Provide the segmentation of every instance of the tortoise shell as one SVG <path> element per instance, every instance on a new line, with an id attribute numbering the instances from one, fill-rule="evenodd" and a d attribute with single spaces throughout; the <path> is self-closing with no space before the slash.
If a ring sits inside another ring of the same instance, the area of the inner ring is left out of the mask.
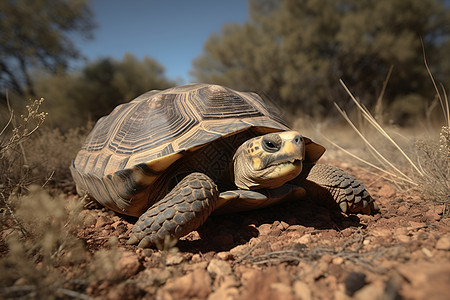
<path id="1" fill-rule="evenodd" d="M 188 154 L 195 152 L 207 145 L 230 136 L 239 135 L 250 130 L 257 135 L 273 132 L 289 130 L 288 126 L 278 115 L 268 108 L 256 93 L 238 92 L 222 86 L 205 84 L 190 84 L 161 91 L 156 90 L 148 92 L 127 103 L 118 106 L 107 116 L 100 118 L 70 167 L 79 194 L 88 193 L 99 202 L 114 210 L 128 215 L 139 216 L 158 199 L 155 190 L 161 190 L 164 183 L 156 184 L 157 180 L 177 161 Z"/>

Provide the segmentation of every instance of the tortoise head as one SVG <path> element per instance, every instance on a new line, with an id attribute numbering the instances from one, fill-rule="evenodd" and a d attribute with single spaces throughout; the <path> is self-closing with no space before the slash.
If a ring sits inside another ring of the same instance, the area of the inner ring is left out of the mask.
<path id="1" fill-rule="evenodd" d="M 233 158 L 234 170 L 234 180 L 237 187 L 242 189 L 251 190 L 263 188 L 276 188 L 295 178 L 302 172 L 303 162 L 314 163 L 318 160 L 325 150 L 325 148 L 302 136 L 297 131 L 286 131 L 282 132 L 271 133 L 253 138 L 242 144 L 237 150 Z"/>

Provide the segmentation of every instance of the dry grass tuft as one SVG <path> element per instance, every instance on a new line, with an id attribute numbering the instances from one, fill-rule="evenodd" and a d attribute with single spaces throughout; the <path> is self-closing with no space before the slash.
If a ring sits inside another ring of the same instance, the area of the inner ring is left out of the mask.
<path id="1" fill-rule="evenodd" d="M 383 173 L 385 177 L 392 181 L 398 186 L 405 188 L 414 188 L 422 191 L 425 199 L 431 199 L 434 203 L 444 204 L 446 208 L 450 203 L 450 112 L 448 98 L 443 87 L 439 90 L 429 69 L 425 59 L 425 64 L 429 73 L 436 90 L 436 95 L 439 100 L 446 124 L 441 127 L 439 140 L 430 138 L 419 139 L 406 146 L 401 146 L 376 119 L 352 94 L 341 79 L 341 83 L 365 120 L 383 139 L 373 143 L 373 131 L 369 134 L 365 133 L 356 126 L 342 109 L 336 104 L 337 109 L 348 123 L 363 141 L 375 160 L 375 162 L 364 159 L 340 147 L 328 138 L 325 137 L 329 142 L 351 156 L 377 170 Z M 388 152 L 384 151 L 380 145 L 390 145 Z"/>

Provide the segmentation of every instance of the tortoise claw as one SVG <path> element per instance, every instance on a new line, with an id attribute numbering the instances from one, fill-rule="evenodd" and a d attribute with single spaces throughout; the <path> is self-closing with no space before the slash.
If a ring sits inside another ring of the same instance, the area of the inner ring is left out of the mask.
<path id="1" fill-rule="evenodd" d="M 133 234 L 131 234 L 131 235 L 127 242 L 125 243 L 129 245 L 134 245 L 139 243 L 139 239 Z"/>
<path id="2" fill-rule="evenodd" d="M 346 213 L 348 208 L 348 205 L 346 201 L 343 201 L 339 203 L 339 206 L 342 212 Z"/>

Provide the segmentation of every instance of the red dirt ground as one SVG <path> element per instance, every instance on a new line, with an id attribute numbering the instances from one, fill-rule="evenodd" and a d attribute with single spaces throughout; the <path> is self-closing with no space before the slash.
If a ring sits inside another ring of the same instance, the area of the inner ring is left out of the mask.
<path id="1" fill-rule="evenodd" d="M 363 299 L 367 300 L 376 299 L 450 299 L 450 219 L 444 216 L 444 206 L 427 201 L 416 191 L 399 193 L 389 183 L 359 168 L 340 164 L 340 166 L 363 181 L 381 209 L 380 213 L 373 216 L 361 215 L 348 216 L 325 208 L 308 199 L 284 204 L 262 210 L 224 216 L 210 217 L 200 229 L 181 239 L 171 251 L 161 251 L 154 249 L 140 249 L 125 244 L 135 219 L 120 216 L 109 210 L 97 206 L 82 212 L 88 216 L 84 229 L 78 233 L 92 252 L 108 247 L 108 238 L 118 236 L 118 248 L 123 252 L 117 263 L 115 281 L 93 283 L 86 289 L 86 294 L 94 298 L 107 299 L 281 299 Z"/>

